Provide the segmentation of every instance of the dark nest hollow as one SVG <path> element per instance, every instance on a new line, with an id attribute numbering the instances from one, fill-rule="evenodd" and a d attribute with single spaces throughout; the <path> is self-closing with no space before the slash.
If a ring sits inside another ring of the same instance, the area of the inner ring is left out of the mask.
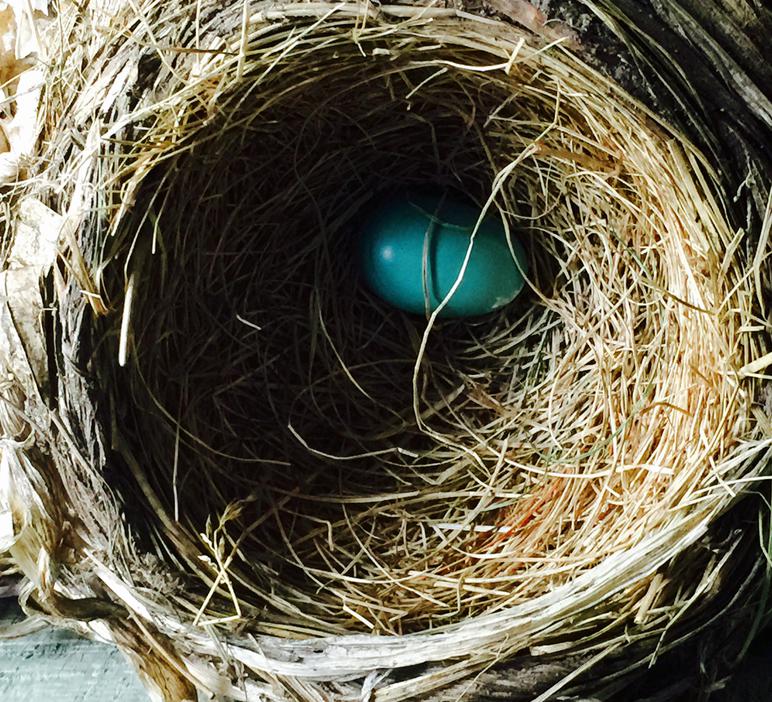
<path id="1" fill-rule="evenodd" d="M 156 6 L 120 12 L 97 43 L 75 8 L 61 14 L 73 47 L 47 85 L 43 166 L 31 191 L 59 216 L 58 259 L 43 293 L 58 313 L 46 330 L 52 377 L 27 397 L 26 415 L 8 415 L 19 440 L 7 449 L 16 491 L 36 496 L 9 551 L 29 580 L 29 606 L 84 625 L 132 653 L 150 688 L 167 700 L 190 697 L 192 687 L 246 699 L 349 699 L 403 699 L 432 693 L 519 655 L 585 655 L 558 687 L 631 642 L 647 642 L 635 655 L 647 657 L 669 646 L 668 632 L 748 554 L 739 533 L 718 549 L 695 547 L 769 468 L 770 417 L 763 372 L 771 349 L 763 318 L 769 275 L 767 241 L 732 227 L 719 178 L 697 148 L 574 55 L 574 35 L 558 25 L 531 34 L 494 20 L 436 8 L 309 4 L 225 8 L 183 3 L 165 12 Z M 526 290 L 515 303 L 485 317 L 461 321 L 407 315 L 383 304 L 358 281 L 354 252 L 363 213 L 382 192 L 429 183 L 454 188 L 501 219 L 530 256 Z M 98 47 L 83 71 L 77 32 Z M 88 87 L 72 98 L 61 87 L 76 75 Z"/>

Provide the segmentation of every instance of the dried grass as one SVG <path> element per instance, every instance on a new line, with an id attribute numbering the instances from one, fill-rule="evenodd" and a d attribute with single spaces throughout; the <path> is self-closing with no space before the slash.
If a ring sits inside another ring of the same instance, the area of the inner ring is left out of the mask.
<path id="1" fill-rule="evenodd" d="M 48 452 L 70 502 L 81 568 L 99 584 L 68 570 L 68 594 L 110 599 L 132 616 L 93 630 L 137 652 L 126 630 L 152 646 L 164 675 L 243 699 L 283 686 L 302 700 L 349 693 L 374 685 L 380 701 L 425 694 L 521 651 L 586 650 L 593 664 L 632 639 L 662 632 L 731 569 L 731 557 L 696 556 L 687 577 L 672 582 L 667 569 L 768 469 L 772 439 L 764 373 L 771 346 L 762 316 L 768 314 L 769 246 L 730 229 L 713 172 L 695 149 L 561 45 L 494 21 L 436 8 L 347 4 L 244 5 L 216 12 L 207 4 L 142 3 L 113 16 L 82 76 L 77 50 L 47 89 L 44 165 L 36 194 L 63 215 L 62 266 L 54 272 L 60 327 L 58 418 Z M 530 253 L 528 290 L 514 305 L 472 323 L 413 318 L 386 307 L 357 284 L 351 252 L 360 210 L 383 189 L 429 181 L 462 188 L 483 207 L 496 210 Z M 395 668 L 451 659 L 454 665 L 398 682 L 385 674 Z M 63 12 L 60 32 L 72 42 L 84 21 Z M 27 474 L 15 447 L 12 453 L 17 481 Z M 230 663 L 220 678 L 206 659 Z M 37 580 L 36 597 L 55 588 Z M 260 681 L 237 687 L 243 675 Z"/>

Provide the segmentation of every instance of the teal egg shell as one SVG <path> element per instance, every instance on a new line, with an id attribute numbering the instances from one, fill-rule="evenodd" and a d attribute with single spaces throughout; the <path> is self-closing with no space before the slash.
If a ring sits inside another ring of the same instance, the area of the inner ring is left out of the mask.
<path id="1" fill-rule="evenodd" d="M 365 216 L 359 242 L 360 272 L 367 286 L 381 299 L 399 309 L 416 314 L 425 315 L 427 299 L 429 311 L 433 312 L 450 291 L 460 273 L 473 231 L 482 210 L 451 192 L 398 193 L 382 200 Z M 527 272 L 527 260 L 522 245 L 513 238 L 512 246 L 520 268 L 513 258 L 502 221 L 496 216 L 488 216 L 483 220 L 475 236 L 470 258 L 461 283 L 439 316 L 446 318 L 472 317 L 486 314 L 511 302 L 525 286 L 522 272 Z M 424 284 L 424 256 L 426 260 L 426 288 Z"/>

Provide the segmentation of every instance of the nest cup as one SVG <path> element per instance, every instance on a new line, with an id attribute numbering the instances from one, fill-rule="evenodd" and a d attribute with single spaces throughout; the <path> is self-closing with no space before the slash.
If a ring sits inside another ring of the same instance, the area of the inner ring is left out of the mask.
<path id="1" fill-rule="evenodd" d="M 116 30 L 91 65 L 97 86 L 65 104 L 51 88 L 46 109 L 75 126 L 52 134 L 41 199 L 66 218 L 71 236 L 60 244 L 65 265 L 55 271 L 58 377 L 49 390 L 61 419 L 40 442 L 52 474 L 45 491 L 69 495 L 47 518 L 78 535 L 61 561 L 68 594 L 116 603 L 132 616 L 108 622 L 109 635 L 135 654 L 148 639 L 156 646 L 138 665 L 157 687 L 147 656 L 186 685 L 238 694 L 238 679 L 282 675 L 324 695 L 335 680 L 347 691 L 370 673 L 454 658 L 461 677 L 525 649 L 611 651 L 629 635 L 659 635 L 686 603 L 732 567 L 732 559 L 690 549 L 764 467 L 769 440 L 758 374 L 740 372 L 769 351 L 767 338 L 746 331 L 761 305 L 761 260 L 749 259 L 726 218 L 710 168 L 694 148 L 557 42 L 492 20 L 429 8 L 307 5 L 205 12 L 181 5 L 178 18 L 118 16 L 113 21 L 154 39 L 147 51 Z M 388 307 L 359 284 L 353 252 L 364 211 L 383 192 L 428 184 L 458 190 L 501 219 L 529 254 L 528 286 L 516 303 L 484 317 L 454 322 L 408 315 Z M 400 699 L 439 688 L 456 678 L 416 674 L 410 689 L 387 674 L 368 682 Z"/>

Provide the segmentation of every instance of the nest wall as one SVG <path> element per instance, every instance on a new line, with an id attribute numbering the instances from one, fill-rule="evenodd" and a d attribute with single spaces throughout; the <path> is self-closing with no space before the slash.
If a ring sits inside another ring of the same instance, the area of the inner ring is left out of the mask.
<path id="1" fill-rule="evenodd" d="M 711 526 L 769 468 L 770 412 L 757 360 L 769 353 L 769 336 L 759 325 L 768 284 L 767 253 L 731 227 L 717 178 L 698 150 L 574 55 L 568 35 L 530 33 L 487 18 L 437 8 L 300 5 L 221 9 L 202 5 L 62 15 L 68 41 L 106 21 L 108 38 L 91 39 L 85 71 L 79 53 L 61 62 L 61 73 L 48 87 L 40 174 L 26 190 L 51 208 L 59 260 L 47 272 L 42 301 L 57 312 L 47 323 L 46 365 L 32 363 L 5 421 L 9 469 L 18 495 L 17 534 L 9 551 L 29 580 L 28 606 L 89 627 L 129 651 L 157 695 L 182 700 L 194 686 L 243 698 L 281 698 L 283 689 L 307 700 L 376 692 L 378 699 L 403 699 L 432 692 L 519 654 L 586 653 L 588 667 L 637 637 L 667 649 L 672 621 L 709 603 L 743 552 L 739 533 L 721 551 L 701 546 Z M 430 182 L 460 190 L 502 219 L 530 254 L 527 291 L 514 305 L 470 323 L 411 317 L 386 307 L 359 284 L 352 255 L 362 211 L 383 191 Z"/>

